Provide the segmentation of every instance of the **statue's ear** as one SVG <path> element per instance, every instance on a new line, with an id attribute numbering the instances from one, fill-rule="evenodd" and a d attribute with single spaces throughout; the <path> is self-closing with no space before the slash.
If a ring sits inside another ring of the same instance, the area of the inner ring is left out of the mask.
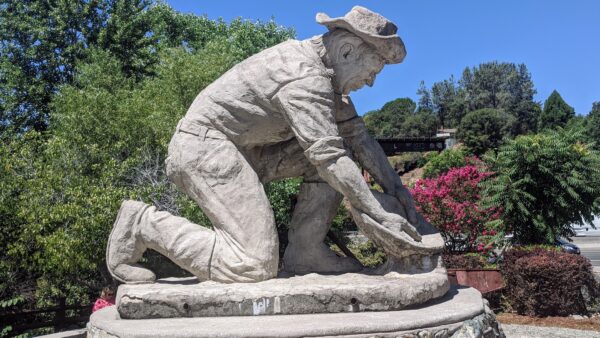
<path id="1" fill-rule="evenodd" d="M 348 43 L 347 43 L 343 45 L 340 50 L 339 57 L 344 60 L 348 60 L 351 56 L 354 50 L 354 46 L 352 44 Z"/>

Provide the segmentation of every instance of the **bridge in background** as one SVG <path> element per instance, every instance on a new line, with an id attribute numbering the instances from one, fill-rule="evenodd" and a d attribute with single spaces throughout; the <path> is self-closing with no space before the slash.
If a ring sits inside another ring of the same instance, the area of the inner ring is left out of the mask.
<path id="1" fill-rule="evenodd" d="M 382 138 L 376 139 L 383 149 L 387 156 L 392 156 L 407 152 L 418 152 L 441 151 L 447 148 L 447 140 L 452 138 L 449 136 L 435 136 L 437 137 L 417 138 L 394 138 L 384 139 Z"/>

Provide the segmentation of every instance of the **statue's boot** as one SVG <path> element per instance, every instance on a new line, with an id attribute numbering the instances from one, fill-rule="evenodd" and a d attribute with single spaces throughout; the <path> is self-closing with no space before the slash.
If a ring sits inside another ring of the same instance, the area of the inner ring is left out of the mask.
<path id="1" fill-rule="evenodd" d="M 284 270 L 295 274 L 320 273 L 333 273 L 356 272 L 363 268 L 361 264 L 353 258 L 337 256 L 324 242 L 331 223 L 336 214 L 343 197 L 326 183 L 318 182 L 304 182 L 301 187 L 296 206 L 294 210 L 288 234 L 288 244 L 284 256 Z"/>
<path id="2" fill-rule="evenodd" d="M 182 268 L 191 272 L 203 281 L 209 279 L 209 269 L 211 256 L 215 241 L 215 233 L 211 230 L 190 222 L 184 218 L 175 216 L 163 211 L 156 211 L 156 208 L 145 203 L 129 200 L 122 203 L 110 236 L 107 247 L 107 263 L 108 269 L 114 278 L 125 283 L 149 283 L 155 280 L 155 274 L 151 271 L 136 264 L 147 249 L 152 249 L 166 256 Z"/>

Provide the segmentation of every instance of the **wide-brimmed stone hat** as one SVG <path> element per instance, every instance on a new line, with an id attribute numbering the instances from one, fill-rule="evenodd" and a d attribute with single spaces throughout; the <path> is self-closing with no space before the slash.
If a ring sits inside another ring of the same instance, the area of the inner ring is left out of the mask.
<path id="1" fill-rule="evenodd" d="M 404 43 L 397 34 L 397 26 L 392 22 L 381 15 L 361 6 L 355 6 L 344 17 L 334 18 L 330 18 L 326 13 L 318 13 L 316 17 L 316 21 L 332 30 L 340 28 L 349 31 L 358 36 L 377 50 L 388 64 L 393 64 L 402 62 L 406 54 Z"/>

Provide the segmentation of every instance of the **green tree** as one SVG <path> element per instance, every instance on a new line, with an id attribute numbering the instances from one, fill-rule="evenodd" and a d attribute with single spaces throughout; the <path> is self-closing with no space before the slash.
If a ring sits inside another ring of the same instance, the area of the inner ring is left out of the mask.
<path id="1" fill-rule="evenodd" d="M 139 81 L 146 76 L 153 75 L 162 50 L 173 47 L 182 47 L 190 52 L 199 51 L 212 41 L 218 40 L 231 45 L 230 51 L 235 61 L 240 61 L 261 50 L 294 36 L 293 30 L 279 26 L 273 21 L 263 23 L 237 19 L 228 24 L 221 20 L 214 21 L 202 16 L 178 13 L 167 5 L 153 0 L 96 0 L 50 1 L 46 0 L 16 1 L 0 0 L 0 135 L 8 130 L 21 132 L 33 129 L 40 131 L 47 129 L 51 110 L 51 103 L 60 86 L 72 83 L 76 64 L 86 60 L 91 50 L 99 48 L 106 50 L 120 62 L 124 74 Z"/>
<path id="2" fill-rule="evenodd" d="M 365 124 L 370 133 L 376 137 L 381 138 L 423 137 L 428 137 L 434 135 L 436 131 L 437 123 L 435 116 L 429 110 L 421 110 L 417 111 L 415 102 L 408 98 L 399 98 L 385 104 L 381 109 L 369 112 L 364 117 Z"/>
<path id="3" fill-rule="evenodd" d="M 445 173 L 451 169 L 463 167 L 467 164 L 466 154 L 463 148 L 459 148 L 451 149 L 447 149 L 439 153 L 432 153 L 427 158 L 427 162 L 423 168 L 423 178 L 433 178 Z"/>
<path id="4" fill-rule="evenodd" d="M 148 75 L 152 75 L 152 69 L 158 60 L 156 52 L 156 38 L 151 34 L 153 21 L 148 9 L 153 0 L 113 0 L 108 11 L 109 16 L 104 27 L 99 35 L 98 42 L 99 47 L 110 52 L 115 57 L 119 60 L 124 74 L 139 80 Z"/>
<path id="5" fill-rule="evenodd" d="M 587 132 L 588 122 L 587 116 L 574 116 L 573 118 L 569 120 L 567 124 L 564 128 L 565 129 L 575 132 L 581 132 L 582 137 L 583 137 L 581 141 L 587 143 L 593 142 L 593 141 L 586 132 Z"/>
<path id="6" fill-rule="evenodd" d="M 508 82 L 509 93 L 509 101 L 506 108 L 516 119 L 515 127 L 513 131 L 513 135 L 521 135 L 537 131 L 538 118 L 541 113 L 541 108 L 539 104 L 532 99 L 536 93 L 528 68 L 523 64 L 519 64 L 516 71 L 512 72 Z"/>
<path id="7" fill-rule="evenodd" d="M 433 112 L 434 108 L 433 107 L 433 103 L 430 92 L 425 85 L 425 81 L 421 81 L 420 84 L 419 88 L 417 91 L 417 95 L 419 95 L 419 99 L 417 105 L 417 111 L 426 111 Z"/>
<path id="8" fill-rule="evenodd" d="M 266 24 L 242 21 L 236 26 L 225 25 L 225 32 L 220 31 L 220 23 L 206 26 L 216 31 L 200 34 L 212 38 L 199 48 L 162 46 L 154 52 L 158 60 L 152 67 L 152 75 L 139 78 L 125 71 L 124 60 L 113 52 L 96 46 L 88 49 L 86 59 L 76 63 L 76 71 L 71 84 L 63 85 L 51 102 L 50 126 L 45 133 L 5 133 L 0 144 L 0 210 L 2 259 L 0 275 L 0 300 L 24 291 L 19 286 L 29 286 L 28 296 L 40 305 L 49 304 L 58 297 L 67 297 L 68 303 L 87 302 L 100 286 L 108 284 L 111 280 L 105 269 L 105 247 L 111 225 L 122 200 L 128 198 L 142 200 L 206 226 L 210 225 L 198 206 L 190 199 L 178 192 L 166 178 L 164 166 L 168 143 L 176 125 L 199 92 L 235 64 L 239 56 L 255 53 L 256 46 L 230 44 L 227 34 L 247 35 L 248 39 L 266 44 L 279 42 L 290 37 L 291 31 L 270 23 Z"/>
<path id="9" fill-rule="evenodd" d="M 375 137 L 386 138 L 397 137 L 400 133 L 400 127 L 405 117 L 413 113 L 416 108 L 416 104 L 410 98 L 399 98 L 385 104 L 381 109 L 369 112 L 364 115 L 364 119 L 366 127 Z"/>
<path id="10" fill-rule="evenodd" d="M 540 106 L 537 102 L 529 101 L 522 101 L 517 104 L 511 108 L 511 113 L 515 118 L 515 122 L 513 126 L 512 135 L 522 135 L 532 133 L 537 131 L 538 120 L 542 110 Z"/>
<path id="11" fill-rule="evenodd" d="M 398 117 L 412 113 L 416 110 L 416 105 L 414 101 L 409 98 L 399 98 L 394 100 L 393 100 L 384 104 L 380 111 L 385 115 L 392 116 L 398 118 Z"/>
<path id="12" fill-rule="evenodd" d="M 437 115 L 439 122 L 442 127 L 449 128 L 457 126 L 465 112 L 464 107 L 461 103 L 462 101 L 462 97 L 458 87 L 457 88 L 453 75 L 449 79 L 434 83 L 431 90 L 433 109 Z"/>
<path id="13" fill-rule="evenodd" d="M 45 0 L 19 1 L 1 0 L 0 5 L 0 135 L 8 129 L 20 132 L 32 129 L 40 131 L 46 129 L 50 110 L 50 102 L 58 87 L 62 84 L 70 82 L 74 73 L 75 63 L 85 57 L 85 50 L 87 46 L 96 42 L 106 17 L 106 3 L 102 1 L 85 0 L 63 1 L 49 1 Z"/>
<path id="14" fill-rule="evenodd" d="M 44 141 L 43 137 L 38 133 L 33 131 L 20 135 L 12 135 L 6 133 L 0 137 L 0 245 L 3 249 L 0 253 L 0 300 L 10 299 L 16 296 L 21 296 L 25 290 L 35 290 L 35 279 L 30 270 L 23 267 L 23 257 L 14 254 L 14 247 L 24 232 L 25 225 L 24 216 L 20 211 L 21 197 L 28 187 L 27 183 L 36 173 L 34 165 Z M 29 294 L 30 299 L 34 296 Z"/>
<path id="15" fill-rule="evenodd" d="M 569 237 L 574 235 L 571 224 L 591 222 L 594 215 L 600 213 L 600 154 L 585 144 L 580 142 L 582 136 L 580 132 L 564 130 L 558 132 L 552 131 L 542 134 L 517 137 L 501 147 L 496 156 L 486 157 L 486 162 L 490 163 L 492 171 L 497 173 L 495 177 L 484 184 L 484 194 L 487 204 L 499 207 L 503 210 L 503 220 L 512 230 L 515 242 L 523 244 L 553 243 L 557 237 Z"/>
<path id="16" fill-rule="evenodd" d="M 430 137 L 436 134 L 438 122 L 434 114 L 428 111 L 424 110 L 408 115 L 401 124 L 400 129 L 399 136 L 404 137 Z"/>
<path id="17" fill-rule="evenodd" d="M 514 134 L 524 134 L 536 131 L 537 125 L 537 119 L 540 111 L 539 104 L 532 100 L 536 92 L 529 72 L 524 64 L 517 65 L 510 63 L 488 62 L 472 68 L 466 67 L 460 79 L 456 82 L 453 77 L 433 84 L 431 90 L 431 95 L 434 111 L 437 115 L 440 122 L 444 127 L 457 127 L 467 113 L 485 108 L 500 109 L 512 115 L 516 119 Z"/>
<path id="18" fill-rule="evenodd" d="M 572 119 L 575 115 L 574 108 L 570 106 L 564 101 L 559 93 L 555 89 L 544 103 L 543 109 L 539 117 L 539 130 L 550 129 L 555 129 L 559 127 L 565 127 L 571 118 Z"/>
<path id="19" fill-rule="evenodd" d="M 211 41 L 221 40 L 230 45 L 233 58 L 238 62 L 266 48 L 296 36 L 293 29 L 280 26 L 272 20 L 265 22 L 244 20 L 240 18 L 234 19 L 229 25 L 223 19 L 211 20 L 204 16 L 197 16 L 193 14 L 177 12 L 168 5 L 159 3 L 148 8 L 148 16 L 152 24 L 151 34 L 156 40 L 160 49 L 172 47 L 182 47 L 191 52 L 202 49 Z"/>
<path id="20" fill-rule="evenodd" d="M 511 115 L 501 110 L 487 108 L 473 111 L 468 113 L 462 120 L 457 133 L 457 137 L 461 140 L 470 152 L 476 155 L 480 155 L 490 149 L 497 149 L 505 137 L 510 136 L 516 119 Z"/>
<path id="21" fill-rule="evenodd" d="M 594 148 L 598 150 L 600 147 L 600 102 L 594 102 L 592 109 L 586 119 L 586 124 L 585 128 L 586 132 L 586 135 L 590 141 L 594 143 Z"/>

